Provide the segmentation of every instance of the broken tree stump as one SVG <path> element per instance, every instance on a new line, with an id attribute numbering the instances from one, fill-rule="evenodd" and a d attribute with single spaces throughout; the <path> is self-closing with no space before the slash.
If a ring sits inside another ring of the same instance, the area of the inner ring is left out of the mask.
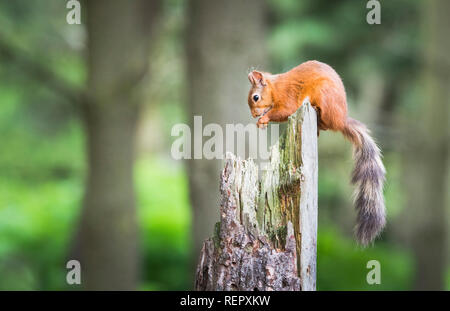
<path id="1" fill-rule="evenodd" d="M 229 152 L 221 175 L 220 188 L 221 194 L 220 221 L 216 224 L 213 237 L 204 242 L 197 267 L 195 287 L 198 290 L 315 290 L 316 286 L 317 203 L 318 161 L 317 156 L 317 125 L 316 112 L 306 101 L 289 119 L 288 128 L 272 148 L 270 162 L 260 181 L 258 179 L 258 166 L 251 160 L 241 160 Z"/>

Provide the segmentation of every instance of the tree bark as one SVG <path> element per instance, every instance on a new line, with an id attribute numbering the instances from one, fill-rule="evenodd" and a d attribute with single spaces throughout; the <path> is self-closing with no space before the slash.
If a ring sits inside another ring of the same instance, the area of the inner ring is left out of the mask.
<path id="1" fill-rule="evenodd" d="M 135 127 L 142 98 L 139 90 L 148 67 L 150 31 L 157 10 L 156 1 L 137 0 L 131 1 L 121 0 L 85 1 L 87 9 L 88 53 L 88 66 L 89 70 L 87 102 L 84 106 L 84 118 L 87 135 L 87 146 L 89 170 L 87 180 L 78 241 L 81 261 L 82 285 L 86 290 L 131 290 L 137 288 L 138 272 L 137 224 L 136 217 L 133 175 Z"/>
<path id="2" fill-rule="evenodd" d="M 188 113 L 191 123 L 195 115 L 202 116 L 203 124 L 214 123 L 221 125 L 241 123 L 245 125 L 252 122 L 247 103 L 247 94 L 250 86 L 247 77 L 250 66 L 262 66 L 265 58 L 264 32 L 265 26 L 264 14 L 265 10 L 264 1 L 256 0 L 189 0 L 188 5 L 188 16 L 186 49 L 187 55 L 187 69 Z M 221 166 L 221 160 L 192 159 L 188 163 L 189 188 L 192 211 L 192 230 L 194 245 L 192 254 L 198 254 L 203 240 L 207 238 L 211 229 L 219 217 L 217 210 L 210 207 L 218 205 L 219 199 L 219 189 L 210 187 L 216 183 L 220 174 Z"/>
<path id="3" fill-rule="evenodd" d="M 220 188 L 221 192 L 220 221 L 216 226 L 214 236 L 204 242 L 198 263 L 195 286 L 196 290 L 316 290 L 317 204 L 318 163 L 317 158 L 317 124 L 316 113 L 309 103 L 304 103 L 298 111 L 290 117 L 287 129 L 276 145 L 272 148 L 269 169 L 265 171 L 261 181 L 258 181 L 258 166 L 251 160 L 242 160 L 229 153 L 221 177 Z"/>

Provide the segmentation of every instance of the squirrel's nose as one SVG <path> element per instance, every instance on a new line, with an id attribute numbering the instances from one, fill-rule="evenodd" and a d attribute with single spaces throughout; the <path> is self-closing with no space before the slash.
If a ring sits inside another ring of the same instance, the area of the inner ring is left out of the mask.
<path id="1" fill-rule="evenodd" d="M 259 116 L 263 113 L 263 109 L 259 108 L 254 108 L 252 111 L 252 116 L 255 117 Z"/>

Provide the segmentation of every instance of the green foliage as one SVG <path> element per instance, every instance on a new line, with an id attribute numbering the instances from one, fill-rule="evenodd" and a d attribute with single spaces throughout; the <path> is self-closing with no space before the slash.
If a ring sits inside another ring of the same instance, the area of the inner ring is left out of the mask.
<path id="1" fill-rule="evenodd" d="M 42 126 L 36 115 L 31 114 L 33 107 L 25 100 L 28 96 L 22 92 L 21 86 L 5 83 L 0 86 L 0 128 L 2 135 L 2 149 L 0 159 L 0 290 L 51 290 L 68 288 L 65 281 L 65 264 L 70 256 L 72 241 L 77 227 L 83 192 L 85 174 L 84 137 L 80 122 L 70 119 L 55 127 Z M 147 289 L 182 289 L 189 288 L 191 283 L 189 271 L 189 233 L 190 217 L 185 173 L 180 165 L 154 158 L 140 158 L 136 164 L 136 178 L 144 273 L 142 288 Z"/>
<path id="2" fill-rule="evenodd" d="M 65 280 L 65 260 L 69 251 L 72 231 L 76 224 L 77 208 L 79 201 L 82 185 L 78 180 L 50 181 L 43 181 L 31 187 L 20 180 L 7 180 L 1 179 L 0 209 L 0 276 L 0 289 L 6 290 L 54 289 L 64 288 Z"/>
<path id="3" fill-rule="evenodd" d="M 22 130 L 23 124 L 16 122 L 3 131 L 7 133 L 2 140 L 3 149 L 0 158 L 1 173 L 0 178 L 0 276 L 0 289 L 56 289 L 64 287 L 65 279 L 65 259 L 69 251 L 72 232 L 76 226 L 78 210 L 82 191 L 82 165 L 81 130 L 74 125 L 67 126 L 65 133 L 51 137 L 40 137 L 37 133 Z M 12 114 L 14 103 L 6 101 L 6 105 L 1 106 L 0 115 Z"/>
<path id="4" fill-rule="evenodd" d="M 62 135 L 43 145 L 36 144 L 37 148 L 34 152 L 28 151 L 27 165 L 35 167 L 32 182 L 27 178 L 23 178 L 21 173 L 9 176 L 0 175 L 0 276 L 0 289 L 18 290 L 43 289 L 62 289 L 68 287 L 65 283 L 65 267 L 78 218 L 83 189 L 82 174 L 74 174 L 66 176 L 49 175 L 47 171 L 54 163 L 69 170 L 76 171 L 70 157 L 65 157 L 65 152 L 55 153 L 60 143 L 68 143 L 75 147 L 77 138 L 69 129 Z M 175 167 L 169 162 L 148 158 L 138 160 L 136 167 L 136 177 L 138 197 L 138 208 L 141 231 L 142 252 L 144 265 L 143 289 L 180 289 L 189 288 L 189 232 L 190 216 L 188 203 L 186 178 L 181 167 Z M 83 158 L 80 149 L 77 157 Z M 23 169 L 28 173 L 28 166 Z M 9 137 L 13 140 L 19 137 Z"/>
<path id="5" fill-rule="evenodd" d="M 345 238 L 332 226 L 328 226 L 319 229 L 317 279 L 318 290 L 409 290 L 413 271 L 412 266 L 412 262 L 410 254 L 383 243 L 377 242 L 375 246 L 364 249 L 359 248 L 354 241 Z M 381 280 L 381 284 L 369 285 L 366 280 L 366 276 L 369 271 L 366 267 L 368 261 L 375 260 L 380 261 Z"/>
<path id="6" fill-rule="evenodd" d="M 160 290 L 184 290 L 191 287 L 190 254 L 190 207 L 188 198 L 187 179 L 181 167 L 172 165 L 171 160 L 145 158 L 139 160 L 136 166 L 136 176 L 138 193 L 139 217 L 141 229 L 141 247 L 143 255 L 143 261 L 145 269 L 143 289 Z"/>

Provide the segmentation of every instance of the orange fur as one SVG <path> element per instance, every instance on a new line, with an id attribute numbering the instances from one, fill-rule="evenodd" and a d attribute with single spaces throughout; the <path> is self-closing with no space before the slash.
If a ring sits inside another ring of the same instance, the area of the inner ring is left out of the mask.
<path id="1" fill-rule="evenodd" d="M 385 209 L 383 195 L 383 185 L 385 178 L 385 169 L 381 160 L 381 152 L 363 124 L 347 116 L 347 106 L 345 89 L 341 79 L 334 69 L 328 65 L 317 61 L 308 61 L 285 73 L 275 75 L 263 72 L 253 71 L 248 76 L 252 86 L 248 96 L 248 102 L 253 117 L 259 117 L 257 125 L 263 128 L 271 121 L 278 122 L 283 122 L 299 108 L 307 96 L 312 106 L 316 109 L 318 117 L 318 130 L 328 130 L 339 131 L 354 144 L 355 165 L 352 176 L 352 183 L 357 185 L 355 197 L 355 207 L 357 211 L 357 223 L 355 230 L 358 241 L 363 245 L 369 245 L 381 231 L 385 224 Z"/>
<path id="2" fill-rule="evenodd" d="M 261 87 L 258 83 L 254 84 L 249 94 L 249 104 L 251 109 L 261 107 L 265 108 L 272 107 L 260 120 L 257 125 L 266 124 L 271 121 L 279 122 L 283 122 L 300 107 L 306 97 L 308 97 L 313 107 L 317 110 L 319 119 L 318 124 L 320 130 L 326 130 L 343 131 L 346 122 L 347 114 L 346 94 L 344 86 L 338 74 L 329 65 L 316 61 L 309 61 L 300 65 L 285 73 L 274 75 L 267 73 L 262 73 L 265 79 L 265 86 Z M 251 97 L 258 90 L 262 93 L 262 97 L 258 103 L 254 103 Z"/>

